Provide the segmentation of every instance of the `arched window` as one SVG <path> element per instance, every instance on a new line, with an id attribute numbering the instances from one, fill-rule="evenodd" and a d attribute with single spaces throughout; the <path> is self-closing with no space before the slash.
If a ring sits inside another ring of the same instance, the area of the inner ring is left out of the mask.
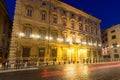
<path id="1" fill-rule="evenodd" d="M 30 27 L 25 27 L 24 33 L 25 35 L 25 37 L 31 37 L 32 32 L 32 28 Z"/>
<path id="2" fill-rule="evenodd" d="M 85 29 L 86 33 L 88 31 L 87 26 L 86 24 Z"/>
<path id="3" fill-rule="evenodd" d="M 41 4 L 41 7 L 45 8 L 47 5 L 47 3 L 43 1 Z"/>
<path id="4" fill-rule="evenodd" d="M 64 18 L 63 17 L 62 22 L 63 27 L 67 26 L 67 20 L 68 19 Z"/>
<path id="5" fill-rule="evenodd" d="M 41 14 L 40 18 L 41 16 L 41 20 L 44 20 L 45 22 L 46 18 L 46 14 L 47 15 L 45 11 L 42 11 Z"/>
<path id="6" fill-rule="evenodd" d="M 83 30 L 83 24 L 81 23 L 79 23 L 79 30 Z"/>
<path id="7" fill-rule="evenodd" d="M 75 26 L 74 22 L 71 22 L 71 28 L 74 29 L 75 27 Z"/>
<path id="8" fill-rule="evenodd" d="M 54 14 L 52 20 L 53 23 L 56 24 L 58 23 L 58 19 L 57 15 Z"/>
<path id="9" fill-rule="evenodd" d="M 27 7 L 26 12 L 26 16 L 32 17 L 33 15 L 33 8 L 29 7 Z"/>

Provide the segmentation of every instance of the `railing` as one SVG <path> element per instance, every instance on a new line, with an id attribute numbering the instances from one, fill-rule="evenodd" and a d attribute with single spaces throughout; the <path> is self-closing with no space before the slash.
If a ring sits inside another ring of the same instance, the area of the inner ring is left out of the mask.
<path id="1" fill-rule="evenodd" d="M 44 60 L 46 59 L 44 58 L 40 58 L 34 57 L 26 58 L 28 57 L 24 58 L 17 58 L 14 64 L 14 68 L 12 67 L 11 66 L 11 65 L 7 60 L 1 63 L 0 64 L 0 70 L 15 69 L 29 68 L 36 67 L 44 66 L 51 65 L 55 65 L 68 64 L 72 64 L 70 63 L 75 64 L 80 64 L 78 63 L 83 64 L 97 64 L 111 62 L 115 62 L 120 61 L 120 58 L 111 59 L 109 58 L 104 59 L 102 58 L 89 58 L 78 60 L 73 59 L 75 58 L 69 59 L 69 56 L 68 59 L 70 60 L 67 60 L 67 58 L 62 60 L 59 60 L 63 58 L 54 58 L 56 57 L 49 59 Z"/>

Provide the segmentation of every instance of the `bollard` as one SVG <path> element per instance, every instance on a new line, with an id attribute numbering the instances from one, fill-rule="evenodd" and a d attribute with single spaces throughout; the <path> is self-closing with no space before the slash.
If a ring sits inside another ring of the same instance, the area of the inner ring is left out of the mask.
<path id="1" fill-rule="evenodd" d="M 60 66 L 60 61 L 59 64 Z"/>
<path id="2" fill-rule="evenodd" d="M 63 63 L 66 64 L 66 62 Z"/>

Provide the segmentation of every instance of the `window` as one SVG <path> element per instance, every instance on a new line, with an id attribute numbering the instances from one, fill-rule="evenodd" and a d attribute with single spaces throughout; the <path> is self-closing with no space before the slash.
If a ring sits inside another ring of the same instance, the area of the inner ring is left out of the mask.
<path id="1" fill-rule="evenodd" d="M 114 33 L 115 31 L 116 30 L 112 30 L 111 33 Z"/>
<path id="2" fill-rule="evenodd" d="M 106 37 L 105 41 L 107 42 L 108 40 Z"/>
<path id="3" fill-rule="evenodd" d="M 93 33 L 93 27 L 91 27 L 91 33 Z"/>
<path id="4" fill-rule="evenodd" d="M 67 26 L 67 20 L 64 18 L 63 17 L 62 23 L 63 27 Z"/>
<path id="5" fill-rule="evenodd" d="M 44 61 L 45 52 L 45 48 L 39 48 L 39 53 L 40 61 Z"/>
<path id="6" fill-rule="evenodd" d="M 115 43 L 111 45 L 114 47 L 117 47 L 117 43 Z"/>
<path id="7" fill-rule="evenodd" d="M 23 52 L 22 57 L 29 57 L 30 55 L 30 48 L 26 47 L 23 47 Z"/>
<path id="8" fill-rule="evenodd" d="M 47 12 L 43 11 L 41 13 L 41 20 L 45 20 L 44 21 L 46 20 L 46 13 Z"/>
<path id="9" fill-rule="evenodd" d="M 64 10 L 62 10 L 62 15 L 66 16 L 67 12 Z"/>
<path id="10" fill-rule="evenodd" d="M 58 35 L 58 33 L 57 32 L 53 32 L 52 34 L 53 40 L 55 40 L 56 42 Z"/>
<path id="11" fill-rule="evenodd" d="M 104 40 L 101 42 L 104 43 Z"/>
<path id="12" fill-rule="evenodd" d="M 26 16 L 32 17 L 33 15 L 33 9 L 30 7 L 29 6 L 26 10 Z"/>
<path id="13" fill-rule="evenodd" d="M 53 23 L 56 24 L 57 24 L 58 20 L 57 15 L 53 15 Z"/>
<path id="14" fill-rule="evenodd" d="M 119 58 L 119 54 L 114 54 L 114 58 Z"/>
<path id="15" fill-rule="evenodd" d="M 57 48 L 52 48 L 51 51 L 51 55 L 53 59 L 53 61 L 56 61 L 57 53 Z"/>
<path id="16" fill-rule="evenodd" d="M 116 39 L 116 35 L 114 35 L 113 34 L 112 39 Z"/>
<path id="17" fill-rule="evenodd" d="M 87 27 L 86 25 L 85 30 L 87 33 Z"/>
<path id="18" fill-rule="evenodd" d="M 40 35 L 42 40 L 44 40 L 46 35 L 46 31 L 44 30 L 40 30 Z"/>
<path id="19" fill-rule="evenodd" d="M 52 7 L 53 11 L 57 11 L 57 7 L 54 6 Z"/>
<path id="20" fill-rule="evenodd" d="M 81 15 L 78 20 L 81 21 L 83 21 L 83 17 Z"/>
<path id="21" fill-rule="evenodd" d="M 32 31 L 31 27 L 25 27 L 25 32 L 24 30 L 25 37 L 31 37 Z"/>
<path id="22" fill-rule="evenodd" d="M 117 49 L 116 50 L 115 48 L 114 53 L 117 53 Z"/>
<path id="23" fill-rule="evenodd" d="M 95 29 L 95 32 L 97 36 L 99 30 L 97 29 Z"/>
<path id="24" fill-rule="evenodd" d="M 79 24 L 79 30 L 83 30 L 83 24 Z"/>
<path id="25" fill-rule="evenodd" d="M 73 13 L 71 13 L 71 18 L 75 18 L 75 14 Z"/>
<path id="26" fill-rule="evenodd" d="M 74 29 L 75 25 L 73 21 L 71 24 L 71 28 Z"/>
<path id="27" fill-rule="evenodd" d="M 47 5 L 47 3 L 46 2 L 42 2 L 41 7 L 46 7 Z"/>

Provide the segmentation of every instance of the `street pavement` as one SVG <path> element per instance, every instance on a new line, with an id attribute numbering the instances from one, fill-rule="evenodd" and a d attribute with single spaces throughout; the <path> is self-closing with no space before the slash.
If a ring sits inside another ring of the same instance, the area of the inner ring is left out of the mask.
<path id="1" fill-rule="evenodd" d="M 119 62 L 117 63 L 101 64 L 94 64 L 90 65 L 89 63 L 89 65 L 85 64 L 68 64 L 56 65 L 42 66 L 37 69 L 26 70 L 22 70 L 10 72 L 0 73 L 0 80 L 120 80 L 120 64 Z"/>

